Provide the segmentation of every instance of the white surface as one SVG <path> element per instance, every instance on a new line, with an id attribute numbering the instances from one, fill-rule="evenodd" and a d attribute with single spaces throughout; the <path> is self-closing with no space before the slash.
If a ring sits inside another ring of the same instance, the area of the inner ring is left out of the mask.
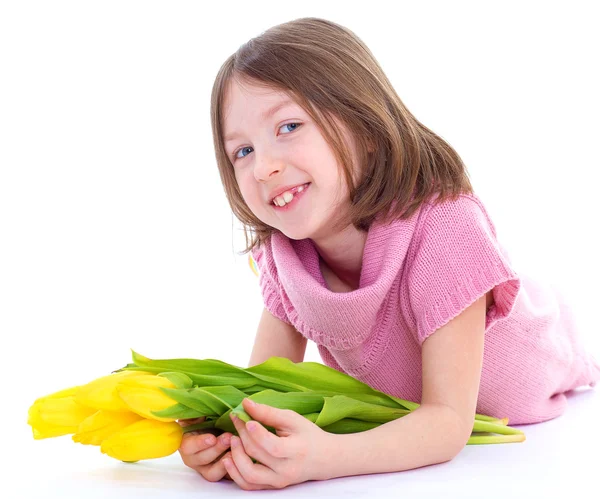
<path id="1" fill-rule="evenodd" d="M 594 2 L 331 1 L 208 2 L 102 1 L 0 2 L 0 344 L 2 348 L 2 476 L 0 494 L 5 497 L 132 497 L 237 494 L 236 484 L 207 484 L 176 457 L 126 466 L 65 438 L 34 442 L 25 421 L 27 408 L 37 397 L 102 376 L 130 361 L 129 347 L 152 358 L 192 357 L 221 359 L 240 366 L 247 366 L 262 305 L 257 279 L 237 252 L 243 249 L 243 234 L 232 220 L 215 164 L 209 116 L 210 90 L 220 64 L 245 41 L 276 24 L 307 15 L 327 18 L 351 28 L 369 47 L 415 118 L 449 141 L 466 163 L 476 190 L 485 203 L 516 268 L 557 287 L 571 303 L 588 347 L 599 359 L 598 286 L 600 279 L 598 220 L 600 81 L 597 62 L 600 33 Z M 528 441 L 522 445 L 469 447 L 452 463 L 399 474 L 347 478 L 295 487 L 284 494 L 353 495 L 366 494 L 429 497 L 499 496 L 546 497 L 569 486 L 596 488 L 599 408 L 597 389 L 573 400 L 565 417 L 527 429 Z M 305 360 L 321 361 L 315 344 L 309 343 Z"/>
<path id="2" fill-rule="evenodd" d="M 422 498 L 452 497 L 497 499 L 516 498 L 557 498 L 581 488 L 593 491 L 596 487 L 598 469 L 597 454 L 600 438 L 597 428 L 597 420 L 600 413 L 600 392 L 587 388 L 569 393 L 569 408 L 563 416 L 544 423 L 518 426 L 526 433 L 527 439 L 524 443 L 514 444 L 468 446 L 452 461 L 405 472 L 343 477 L 326 481 L 307 482 L 278 491 L 278 497 L 395 497 L 406 496 Z M 35 456 L 27 467 L 29 472 L 20 476 L 10 475 L 3 488 L 12 492 L 6 497 L 83 498 L 90 499 L 110 497 L 114 499 L 150 498 L 247 497 L 237 485 L 229 481 L 209 482 L 183 464 L 178 453 L 165 458 L 126 464 L 102 455 L 97 447 L 74 444 L 66 437 L 32 443 L 29 439 L 20 443 L 22 456 Z M 269 494 L 273 491 L 253 491 L 254 494 Z M 399 441 L 398 452 L 402 452 L 402 445 Z"/>

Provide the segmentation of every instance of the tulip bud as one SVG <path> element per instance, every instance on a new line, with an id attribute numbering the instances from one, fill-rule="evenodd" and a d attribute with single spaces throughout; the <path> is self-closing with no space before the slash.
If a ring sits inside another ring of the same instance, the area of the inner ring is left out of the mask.
<path id="1" fill-rule="evenodd" d="M 177 422 L 164 422 L 148 419 L 143 419 L 124 428 L 102 442 L 101 447 L 101 452 L 113 458 L 128 462 L 164 457 L 172 454 L 179 449 L 182 440 L 183 430 Z"/>
<path id="2" fill-rule="evenodd" d="M 145 418 L 166 422 L 175 421 L 177 418 L 162 417 L 154 415 L 152 411 L 161 411 L 178 404 L 177 402 L 166 395 L 161 389 L 161 387 L 170 388 L 175 388 L 175 384 L 165 377 L 153 375 L 145 376 L 133 376 L 122 380 L 115 386 L 119 396 L 129 409 L 139 415 Z"/>
<path id="3" fill-rule="evenodd" d="M 155 376 L 146 372 L 129 370 L 101 377 L 79 388 L 76 393 L 76 399 L 78 403 L 99 410 L 117 411 L 130 412 L 129 408 L 119 396 L 116 390 L 117 384 L 124 379 L 145 376 Z"/>
<path id="4" fill-rule="evenodd" d="M 76 401 L 75 393 L 79 387 L 72 387 L 37 399 L 32 405 L 28 412 L 28 423 L 32 428 L 34 439 L 40 439 L 65 435 L 75 433 L 80 423 L 95 412 L 95 410 L 80 404 Z"/>
<path id="5" fill-rule="evenodd" d="M 80 423 L 76 432 L 72 437 L 72 441 L 88 445 L 99 445 L 114 434 L 132 424 L 143 419 L 142 417 L 132 412 L 120 412 L 99 410 Z"/>

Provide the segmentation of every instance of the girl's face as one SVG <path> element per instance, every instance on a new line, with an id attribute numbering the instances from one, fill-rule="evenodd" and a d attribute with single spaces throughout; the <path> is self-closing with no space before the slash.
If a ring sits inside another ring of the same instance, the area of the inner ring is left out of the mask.
<path id="1" fill-rule="evenodd" d="M 236 179 L 243 198 L 256 217 L 266 224 L 279 230 L 291 239 L 325 239 L 333 234 L 327 229 L 348 203 L 348 189 L 340 168 L 332 150 L 309 115 L 285 93 L 250 85 L 245 82 L 242 87 L 234 79 L 230 84 L 224 98 L 224 146 L 233 165 Z M 351 157 L 356 157 L 355 145 L 346 127 L 336 120 L 343 137 L 352 148 Z"/>

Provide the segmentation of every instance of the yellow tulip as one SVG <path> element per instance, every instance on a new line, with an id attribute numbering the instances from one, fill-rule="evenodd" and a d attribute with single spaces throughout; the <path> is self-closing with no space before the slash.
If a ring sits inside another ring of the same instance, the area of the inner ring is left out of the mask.
<path id="1" fill-rule="evenodd" d="M 149 376 L 156 376 L 151 373 L 129 370 L 101 377 L 87 384 L 80 387 L 77 391 L 75 396 L 78 403 L 97 410 L 101 410 L 129 412 L 129 408 L 119 396 L 115 388 L 119 382 L 130 377 Z"/>
<path id="2" fill-rule="evenodd" d="M 143 419 L 126 427 L 102 442 L 101 447 L 101 452 L 113 458 L 128 462 L 164 457 L 176 452 L 180 446 L 182 440 L 183 430 L 177 422 L 164 422 L 148 419 Z"/>
<path id="3" fill-rule="evenodd" d="M 79 387 L 73 387 L 42 397 L 38 398 L 28 410 L 28 423 L 32 428 L 34 439 L 41 439 L 75 433 L 80 423 L 91 415 L 96 411 L 77 402 L 75 395 Z"/>
<path id="4" fill-rule="evenodd" d="M 80 423 L 76 432 L 72 437 L 72 441 L 88 445 L 101 445 L 102 442 L 114 434 L 127 426 L 143 419 L 142 417 L 132 412 L 121 412 L 99 410 Z"/>
<path id="5" fill-rule="evenodd" d="M 173 406 L 178 403 L 170 398 L 162 392 L 161 387 L 176 388 L 174 384 L 165 377 L 154 375 L 149 376 L 134 376 L 123 379 L 116 385 L 116 389 L 120 397 L 130 410 L 145 418 L 166 422 L 175 421 L 176 418 L 159 417 L 152 414 L 152 411 L 159 411 Z"/>

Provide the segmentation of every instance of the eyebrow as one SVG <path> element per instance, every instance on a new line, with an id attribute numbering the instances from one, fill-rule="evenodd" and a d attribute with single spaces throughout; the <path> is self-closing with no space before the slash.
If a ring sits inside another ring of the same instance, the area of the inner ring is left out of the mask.
<path id="1" fill-rule="evenodd" d="M 277 112 L 281 109 L 285 107 L 296 103 L 290 99 L 286 99 L 273 106 L 269 109 L 262 113 L 261 116 L 262 121 L 266 120 L 273 116 Z M 238 137 L 241 134 L 234 132 L 224 137 L 224 141 L 228 142 Z"/>

